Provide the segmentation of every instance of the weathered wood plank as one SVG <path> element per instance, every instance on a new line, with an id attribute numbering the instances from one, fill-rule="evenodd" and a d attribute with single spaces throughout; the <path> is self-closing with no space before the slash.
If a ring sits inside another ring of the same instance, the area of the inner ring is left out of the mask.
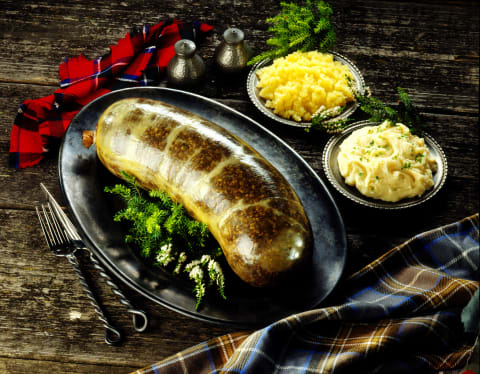
<path id="1" fill-rule="evenodd" d="M 472 113 L 478 113 L 478 49 L 479 37 L 476 22 L 475 2 L 459 2 L 448 6 L 427 2 L 422 3 L 369 1 L 358 2 L 334 1 L 338 39 L 337 50 L 353 60 L 362 71 L 374 94 L 387 100 L 394 100 L 396 86 L 406 87 L 421 107 Z M 267 26 L 263 19 L 278 12 L 278 4 L 261 3 L 249 1 L 234 2 L 233 6 L 223 1 L 212 4 L 206 0 L 185 4 L 171 0 L 162 3 L 161 8 L 153 12 L 150 4 L 125 1 L 113 6 L 88 1 L 72 4 L 37 2 L 32 4 L 9 1 L 4 2 L 5 12 L 0 17 L 3 33 L 0 46 L 5 52 L 0 64 L 0 81 L 34 82 L 54 85 L 58 82 L 57 67 L 66 57 L 73 57 L 81 53 L 91 58 L 104 54 L 110 44 L 114 43 L 129 30 L 131 25 L 152 24 L 167 16 L 188 20 L 198 18 L 215 25 L 215 30 L 198 50 L 205 59 L 211 59 L 214 47 L 220 42 L 221 34 L 226 27 L 234 25 L 245 30 L 253 45 L 258 51 L 265 48 L 264 42 L 271 35 L 266 32 Z M 222 97 L 238 97 L 238 86 L 221 90 Z M 462 24 L 458 25 L 457 19 L 462 19 Z M 49 22 L 44 22 L 47 13 Z"/>

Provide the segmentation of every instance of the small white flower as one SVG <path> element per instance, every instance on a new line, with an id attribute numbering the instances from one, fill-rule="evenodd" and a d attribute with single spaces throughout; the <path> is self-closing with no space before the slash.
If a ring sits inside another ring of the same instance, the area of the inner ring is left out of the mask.
<path id="1" fill-rule="evenodd" d="M 197 280 L 201 280 L 203 277 L 204 273 L 200 266 L 195 266 L 189 273 L 189 277 L 192 279 Z"/>
<path id="2" fill-rule="evenodd" d="M 208 271 L 210 279 L 216 284 L 218 288 L 221 295 L 225 298 L 224 291 L 225 284 L 224 280 L 224 276 L 220 266 L 218 262 L 213 260 L 211 260 L 208 264 Z"/>
<path id="3" fill-rule="evenodd" d="M 185 270 L 186 272 L 190 272 L 194 267 L 200 264 L 200 261 L 199 260 L 196 260 L 192 261 L 186 265 Z"/>
<path id="4" fill-rule="evenodd" d="M 168 252 L 170 253 L 172 248 L 172 244 L 170 243 L 164 245 L 159 249 L 162 251 Z"/>
<path id="5" fill-rule="evenodd" d="M 203 255 L 200 260 L 200 261 L 202 264 L 203 265 L 207 264 L 207 263 L 212 260 L 211 259 L 210 255 Z"/>
<path id="6" fill-rule="evenodd" d="M 208 270 L 212 272 L 214 272 L 218 274 L 222 274 L 222 271 L 220 266 L 218 262 L 212 259 L 212 260 L 209 261 L 208 266 Z"/>
<path id="7" fill-rule="evenodd" d="M 183 264 L 187 259 L 186 253 L 185 252 L 181 252 L 178 256 L 177 263 L 173 272 L 176 274 L 179 274 L 181 270 L 181 268 Z"/>
<path id="8" fill-rule="evenodd" d="M 161 264 L 165 266 L 167 265 L 174 259 L 171 252 L 172 252 L 172 245 L 173 244 L 169 243 L 162 246 L 157 256 L 157 261 Z"/>
<path id="9" fill-rule="evenodd" d="M 178 260 L 179 263 L 182 263 L 186 261 L 187 260 L 187 256 L 185 252 L 181 252 L 179 255 Z"/>

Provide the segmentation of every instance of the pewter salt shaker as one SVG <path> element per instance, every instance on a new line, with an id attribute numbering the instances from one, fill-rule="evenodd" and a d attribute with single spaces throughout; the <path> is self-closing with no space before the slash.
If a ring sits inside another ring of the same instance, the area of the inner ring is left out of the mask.
<path id="1" fill-rule="evenodd" d="M 215 61 L 218 68 L 225 73 L 239 73 L 245 68 L 246 64 L 252 55 L 252 51 L 244 40 L 244 35 L 243 31 L 237 28 L 228 28 L 223 35 L 224 41 L 216 48 L 215 55 Z"/>
<path id="2" fill-rule="evenodd" d="M 204 75 L 205 73 L 205 65 L 202 59 L 196 52 L 196 46 L 193 41 L 186 39 L 178 40 L 174 46 L 176 54 L 170 61 L 167 68 L 167 78 L 170 83 L 179 86 L 191 86 L 199 83 Z"/>

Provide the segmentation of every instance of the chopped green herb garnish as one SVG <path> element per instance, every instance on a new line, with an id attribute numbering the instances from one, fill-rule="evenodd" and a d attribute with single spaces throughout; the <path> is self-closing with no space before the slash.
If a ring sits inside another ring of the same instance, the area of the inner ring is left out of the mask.
<path id="1" fill-rule="evenodd" d="M 420 154 L 417 154 L 415 158 L 416 162 L 421 163 L 423 159 L 424 155 L 422 153 L 418 153 Z"/>
<path id="2" fill-rule="evenodd" d="M 405 162 L 401 169 L 406 169 L 411 168 L 411 163 L 407 162 Z"/>

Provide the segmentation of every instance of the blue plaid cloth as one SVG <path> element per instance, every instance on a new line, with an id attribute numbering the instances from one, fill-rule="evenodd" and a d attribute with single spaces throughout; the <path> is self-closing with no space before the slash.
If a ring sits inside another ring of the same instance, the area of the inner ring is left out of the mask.
<path id="1" fill-rule="evenodd" d="M 338 305 L 308 311 L 290 316 L 255 332 L 240 332 L 219 337 L 197 345 L 148 367 L 134 372 L 139 374 L 162 373 L 389 373 L 424 373 L 462 368 L 467 364 L 478 336 L 478 301 L 474 311 L 465 318 L 465 306 L 478 298 L 479 276 L 479 215 L 475 214 L 458 222 L 418 235 L 390 251 L 350 277 L 337 288 Z M 464 327 L 462 320 L 469 324 Z"/>

